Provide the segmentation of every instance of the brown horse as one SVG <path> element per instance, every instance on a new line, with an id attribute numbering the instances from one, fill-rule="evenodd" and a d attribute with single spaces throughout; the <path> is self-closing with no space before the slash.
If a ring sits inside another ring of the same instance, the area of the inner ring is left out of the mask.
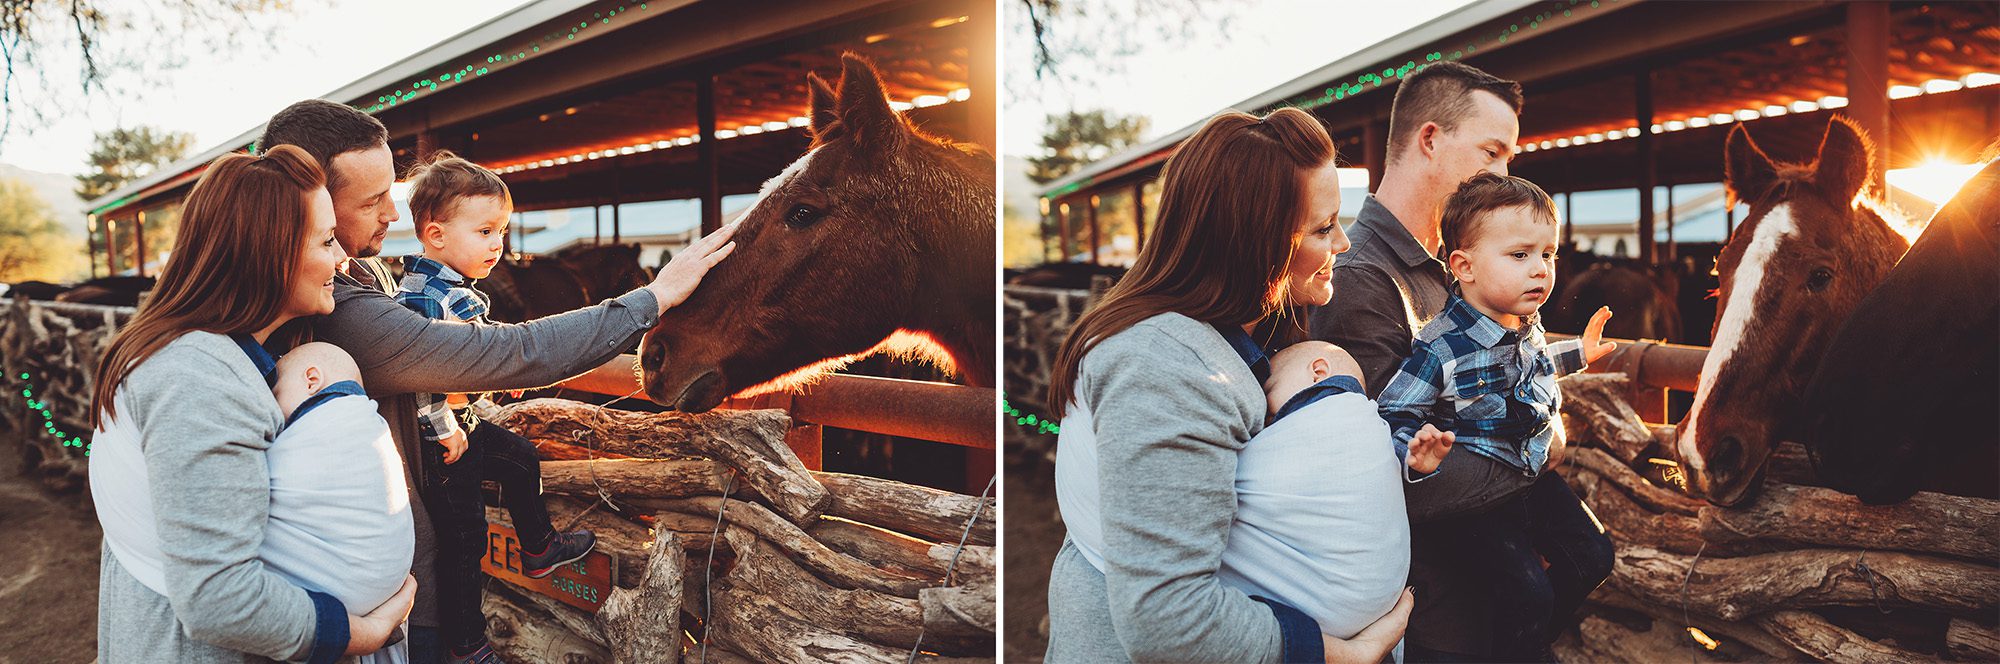
<path id="1" fill-rule="evenodd" d="M 588 301 L 593 303 L 616 297 L 648 284 L 653 278 L 651 272 L 640 265 L 639 258 L 640 249 L 637 245 L 608 244 L 604 245 L 584 245 L 557 252 L 556 256 L 583 282 Z"/>
<path id="2" fill-rule="evenodd" d="M 584 307 L 594 302 L 584 280 L 571 268 L 562 261 L 554 258 L 521 255 L 513 258 L 503 259 L 486 278 L 479 281 L 477 286 L 491 298 L 489 317 L 494 321 L 519 323 Z"/>
<path id="3" fill-rule="evenodd" d="M 1801 395 L 1837 328 L 1907 250 L 1909 242 L 1886 221 L 1870 199 L 1860 196 L 1875 157 L 1868 139 L 1850 122 L 1838 117 L 1829 124 L 1815 161 L 1809 164 L 1775 164 L 1750 138 L 1743 125 L 1733 128 L 1726 142 L 1726 186 L 1733 199 L 1751 202 L 1746 222 L 1734 232 L 1717 265 L 1721 277 L 1714 341 L 1703 366 L 1692 408 L 1680 424 L 1677 448 L 1693 493 L 1719 505 L 1735 505 L 1750 496 L 1761 478 L 1761 469 L 1783 432 L 1780 424 L 1795 418 Z"/>
<path id="4" fill-rule="evenodd" d="M 1992 413 L 2000 398 L 2000 159 L 1990 163 L 1935 214 L 1922 235 L 1877 288 L 1862 300 L 1832 341 L 1825 361 L 1808 387 L 1796 439 L 1810 450 L 1818 479 L 1871 505 L 1901 502 L 1920 489 L 1991 498 L 2000 493 L 1993 470 L 2000 465 L 2000 434 Z"/>
<path id="5" fill-rule="evenodd" d="M 992 386 L 994 366 L 995 165 L 989 155 L 920 133 L 892 110 L 874 69 L 858 55 L 846 54 L 838 93 L 815 74 L 808 76 L 813 142 L 807 153 L 766 183 L 735 234 L 735 254 L 717 266 L 687 301 L 669 310 L 646 336 L 640 353 L 644 389 L 653 400 L 690 413 L 710 410 L 731 394 L 781 388 L 813 378 L 877 349 L 922 355 L 952 367 L 974 385 Z"/>

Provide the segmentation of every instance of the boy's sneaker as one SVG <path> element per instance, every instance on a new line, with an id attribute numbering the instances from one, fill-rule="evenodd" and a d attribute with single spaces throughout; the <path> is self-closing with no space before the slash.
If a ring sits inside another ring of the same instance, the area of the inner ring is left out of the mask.
<path id="1" fill-rule="evenodd" d="M 480 646 L 468 654 L 461 655 L 455 648 L 449 652 L 446 661 L 450 664 L 505 664 L 491 648 L 490 642 L 482 642 Z"/>
<path id="2" fill-rule="evenodd" d="M 543 578 L 549 575 L 559 566 L 583 558 L 594 548 L 595 536 L 587 528 L 567 533 L 558 533 L 554 535 L 544 551 L 538 554 L 522 550 L 522 562 L 526 575 L 532 578 Z"/>

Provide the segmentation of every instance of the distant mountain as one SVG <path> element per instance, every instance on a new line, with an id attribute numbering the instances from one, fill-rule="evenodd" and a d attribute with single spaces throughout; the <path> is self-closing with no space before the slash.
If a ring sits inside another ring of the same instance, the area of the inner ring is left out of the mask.
<path id="1" fill-rule="evenodd" d="M 0 163 L 0 177 L 24 182 L 39 195 L 54 214 L 57 222 L 76 237 L 81 238 L 87 225 L 85 203 L 75 195 L 74 190 L 77 183 L 71 175 L 40 172 Z"/>

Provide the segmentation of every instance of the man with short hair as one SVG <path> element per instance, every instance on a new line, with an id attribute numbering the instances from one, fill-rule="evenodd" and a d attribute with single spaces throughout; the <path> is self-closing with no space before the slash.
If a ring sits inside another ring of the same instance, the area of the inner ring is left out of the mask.
<path id="1" fill-rule="evenodd" d="M 1518 117 L 1523 101 L 1520 85 L 1458 62 L 1432 63 L 1402 79 L 1392 102 L 1385 172 L 1376 192 L 1366 198 L 1348 234 L 1353 247 L 1340 258 L 1334 270 L 1332 302 L 1310 313 L 1312 336 L 1345 348 L 1363 368 L 1366 395 L 1377 397 L 1412 351 L 1413 333 L 1442 311 L 1451 294 L 1452 280 L 1440 255 L 1443 204 L 1462 181 L 1482 171 L 1505 175 L 1519 131 Z M 1442 539 L 1431 533 L 1448 525 L 1422 523 L 1432 507 L 1420 484 L 1406 485 L 1406 499 L 1412 520 L 1412 582 L 1419 594 L 1406 634 L 1406 661 L 1481 661 L 1490 657 L 1491 595 L 1479 579 L 1458 572 L 1451 558 L 1425 543 Z"/>
<path id="2" fill-rule="evenodd" d="M 336 275 L 334 312 L 316 320 L 317 339 L 333 343 L 354 356 L 403 457 L 412 505 L 423 505 L 419 489 L 408 470 L 424 468 L 415 401 L 418 393 L 471 393 L 533 388 L 556 383 L 600 366 L 635 345 L 666 309 L 685 300 L 708 270 L 729 253 L 733 225 L 692 244 L 646 286 L 599 304 L 521 324 L 474 325 L 429 319 L 397 303 L 391 296 L 397 284 L 377 258 L 389 224 L 399 219 L 389 192 L 396 176 L 386 128 L 376 118 L 343 104 L 315 99 L 292 104 L 271 119 L 257 145 L 260 150 L 283 143 L 302 147 L 324 166 L 335 210 L 337 243 L 352 257 Z M 411 662 L 420 664 L 444 661 L 446 644 L 439 644 L 435 534 L 427 509 L 415 509 L 416 546 L 412 572 L 419 584 L 411 615 Z M 498 662 L 487 647 L 452 660 Z"/>
<path id="3" fill-rule="evenodd" d="M 1416 71 L 1401 81 L 1392 103 L 1386 169 L 1376 192 L 1366 198 L 1349 235 L 1352 247 L 1336 264 L 1333 279 L 1335 294 L 1331 302 L 1312 313 L 1312 336 L 1332 342 L 1351 353 L 1364 370 L 1366 392 L 1372 398 L 1379 393 L 1411 351 L 1412 338 L 1422 322 L 1441 312 L 1450 292 L 1450 277 L 1439 255 L 1443 203 L 1462 181 L 1483 170 L 1505 176 L 1518 133 L 1518 117 L 1523 101 L 1519 84 L 1449 60 Z"/>

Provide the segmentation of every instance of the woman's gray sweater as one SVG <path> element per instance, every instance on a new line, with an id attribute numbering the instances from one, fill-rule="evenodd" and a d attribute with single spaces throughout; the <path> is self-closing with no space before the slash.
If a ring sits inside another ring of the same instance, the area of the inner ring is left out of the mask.
<path id="1" fill-rule="evenodd" d="M 1058 500 L 1071 531 L 1052 568 L 1049 588 L 1050 638 L 1046 659 L 1052 663 L 1141 661 L 1234 662 L 1278 662 L 1282 654 L 1281 631 L 1272 608 L 1218 582 L 1216 575 L 1236 508 L 1235 479 L 1238 452 L 1263 426 L 1266 408 L 1264 390 L 1243 360 L 1211 325 L 1171 312 L 1153 317 L 1101 341 L 1082 359 L 1076 379 L 1075 400 L 1061 426 L 1057 466 Z M 1102 572 L 1085 558 L 1072 537 L 1088 527 L 1101 542 Z M 1313 660 L 1322 653 L 1294 653 Z"/>

